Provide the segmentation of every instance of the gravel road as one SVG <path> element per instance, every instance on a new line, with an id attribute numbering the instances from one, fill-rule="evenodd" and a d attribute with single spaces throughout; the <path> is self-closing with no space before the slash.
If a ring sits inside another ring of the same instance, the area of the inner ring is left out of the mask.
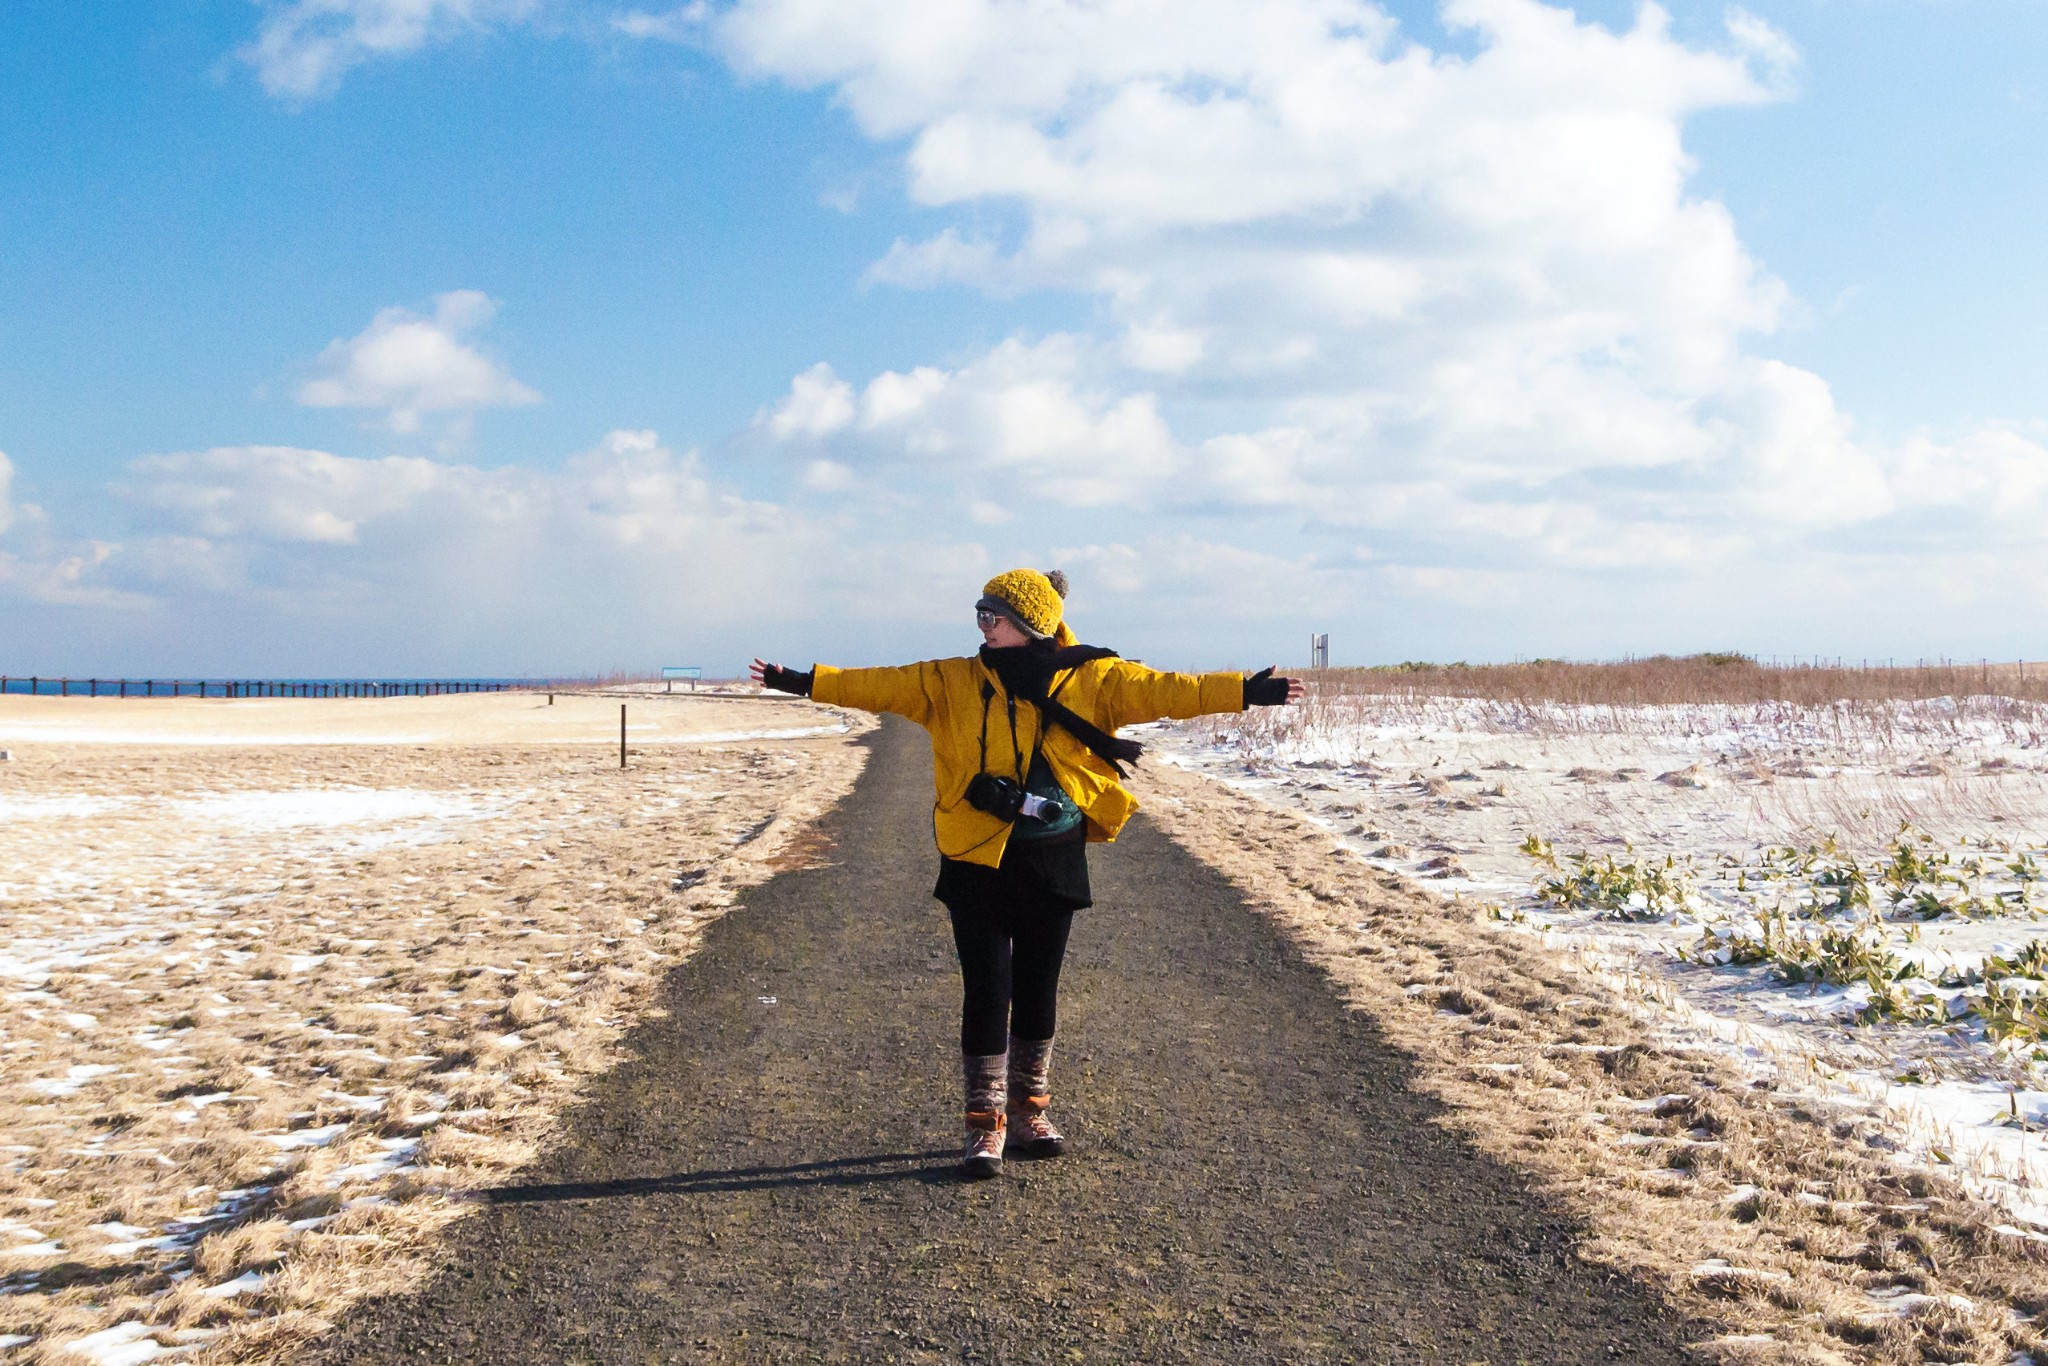
<path id="1" fill-rule="evenodd" d="M 1408 1064 L 1234 893 L 1140 817 L 1117 845 L 1093 850 L 1098 904 L 1076 920 L 1053 1088 L 1071 1154 L 974 1185 L 957 1181 L 957 978 L 943 911 L 931 898 L 930 756 L 922 731 L 892 720 L 865 740 L 874 754 L 852 797 L 824 821 L 827 866 L 784 872 L 752 891 L 663 986 L 660 1015 L 629 1035 L 629 1060 L 595 1083 L 555 1151 L 450 1234 L 442 1273 L 410 1295 L 364 1304 L 321 1344 L 326 1362 L 1175 1362 L 1655 1363 L 1690 1360 L 1681 1344 L 1707 1336 L 1637 1283 L 1574 1258 L 1575 1222 L 1437 1125 L 1438 1103 L 1410 1088 Z"/>

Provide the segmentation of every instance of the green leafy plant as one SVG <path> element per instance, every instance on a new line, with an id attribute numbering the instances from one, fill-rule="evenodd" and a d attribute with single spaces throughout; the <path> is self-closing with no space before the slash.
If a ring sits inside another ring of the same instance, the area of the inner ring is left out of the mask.
<path id="1" fill-rule="evenodd" d="M 1692 867 L 1668 856 L 1661 863 L 1585 853 L 1570 854 L 1560 860 L 1550 843 L 1532 835 L 1522 845 L 1522 852 L 1550 872 L 1536 877 L 1537 898 L 1554 909 L 1591 912 L 1609 918 L 1636 921 L 1660 920 L 1688 908 L 1695 894 Z"/>
<path id="2" fill-rule="evenodd" d="M 1989 981 L 1972 1003 L 1974 1012 L 1982 1021 L 1989 1037 L 2001 1041 L 2012 1040 L 2024 1044 L 2048 1041 L 2048 996 L 2038 989 L 2026 990 L 2010 981 Z"/>

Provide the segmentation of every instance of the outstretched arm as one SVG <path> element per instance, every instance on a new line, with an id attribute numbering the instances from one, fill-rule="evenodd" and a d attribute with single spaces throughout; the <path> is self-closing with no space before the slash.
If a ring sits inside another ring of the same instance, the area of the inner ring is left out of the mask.
<path id="1" fill-rule="evenodd" d="M 825 704 L 847 706 L 869 711 L 896 713 L 927 727 L 945 704 L 945 680 L 940 662 L 932 661 L 899 667 L 843 669 L 818 664 L 808 671 L 796 671 L 756 658 L 750 669 L 751 677 L 765 687 L 806 697 Z"/>
<path id="2" fill-rule="evenodd" d="M 1301 680 L 1274 676 L 1271 667 L 1253 676 L 1235 672 L 1196 674 L 1160 672 L 1124 660 L 1109 660 L 1103 684 L 1103 696 L 1112 725 L 1119 726 L 1165 719 L 1185 719 L 1207 714 L 1237 712 L 1256 705 L 1281 705 L 1299 700 L 1306 694 Z"/>

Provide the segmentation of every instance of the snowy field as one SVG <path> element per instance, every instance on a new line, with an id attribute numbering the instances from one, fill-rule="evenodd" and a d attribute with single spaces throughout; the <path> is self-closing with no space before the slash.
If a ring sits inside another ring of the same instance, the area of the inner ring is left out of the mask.
<path id="1" fill-rule="evenodd" d="M 636 748 L 625 773 L 608 745 L 548 743 L 558 730 L 605 719 L 524 697 L 536 744 L 275 742 L 300 720 L 284 710 L 326 707 L 365 734 L 419 733 L 423 717 L 459 737 L 518 725 L 500 697 L 364 702 L 191 701 L 155 715 L 73 700 L 70 718 L 11 698 L 0 711 L 0 820 L 0 1357 L 113 1365 L 175 1355 L 256 1360 L 291 1349 L 350 1300 L 416 1275 L 427 1235 L 462 1208 L 460 1197 L 529 1161 L 582 1079 L 601 1069 L 662 969 L 688 953 L 737 888 L 770 873 L 810 818 L 845 791 L 860 763 L 843 723 L 817 711 L 649 700 L 665 742 Z M 197 715 L 170 743 L 134 743 L 130 732 L 155 733 Z M 110 733 L 112 743 L 51 743 L 51 734 Z"/>
<path id="2" fill-rule="evenodd" d="M 2048 709 L 1995 697 L 1801 706 L 1783 704 L 1611 707 L 1348 694 L 1307 706 L 1152 728 L 1153 753 L 1311 819 L 1378 864 L 1482 903 L 1500 929 L 1567 945 L 1664 1007 L 1674 1033 L 1711 1038 L 1784 1084 L 1864 1105 L 1884 1118 L 1908 1157 L 1953 1171 L 2012 1211 L 2015 1231 L 2048 1233 L 2048 887 Z"/>

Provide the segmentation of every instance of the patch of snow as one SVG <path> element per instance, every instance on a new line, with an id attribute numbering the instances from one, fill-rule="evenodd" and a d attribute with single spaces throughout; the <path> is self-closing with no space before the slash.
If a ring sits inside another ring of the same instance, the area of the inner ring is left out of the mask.
<path id="1" fill-rule="evenodd" d="M 63 1077 L 40 1079 L 29 1083 L 29 1089 L 46 1096 L 66 1096 L 74 1094 L 90 1080 L 120 1071 L 117 1066 L 102 1064 L 78 1064 L 69 1068 Z"/>
<path id="2" fill-rule="evenodd" d="M 111 1238 L 134 1239 L 149 1233 L 148 1229 L 131 1225 L 115 1220 L 111 1220 L 87 1226 L 90 1231 L 97 1232 Z"/>
<path id="3" fill-rule="evenodd" d="M 253 1271 L 249 1271 L 229 1281 L 203 1288 L 199 1293 L 215 1298 L 229 1298 L 260 1291 L 267 1282 L 267 1277 Z"/>
<path id="4" fill-rule="evenodd" d="M 841 723 L 828 725 L 743 731 L 704 733 L 667 737 L 665 743 L 711 744 L 754 740 L 799 738 L 846 733 L 851 729 L 849 724 Z"/>
<path id="5" fill-rule="evenodd" d="M 10 794 L 0 796 L 0 821 L 9 823 L 61 819 L 100 815 L 131 806 L 135 798 L 79 795 L 62 796 Z"/>
<path id="6" fill-rule="evenodd" d="M 65 1355 L 80 1357 L 96 1366 L 136 1366 L 178 1350 L 162 1346 L 154 1337 L 152 1325 L 136 1320 L 130 1320 L 65 1344 L 60 1350 Z"/>
<path id="7" fill-rule="evenodd" d="M 263 1135 L 264 1139 L 282 1150 L 292 1150 L 327 1146 L 343 1135 L 350 1125 L 344 1121 L 324 1126 L 312 1127 L 281 1134 Z"/>
<path id="8" fill-rule="evenodd" d="M 232 825 L 241 829 L 257 831 L 430 820 L 480 819 L 506 804 L 503 798 L 483 798 L 464 794 L 403 789 L 333 788 L 208 794 L 171 803 L 171 815 L 195 822 Z"/>
<path id="9" fill-rule="evenodd" d="M 1736 1266 L 1723 1259 L 1710 1259 L 1695 1265 L 1690 1271 L 1693 1276 L 1705 1279 L 1754 1280 L 1777 1282 L 1790 1282 L 1789 1273 Z"/>
<path id="10" fill-rule="evenodd" d="M 0 1258 L 28 1258 L 57 1255 L 65 1251 L 58 1241 L 44 1240 L 0 1249 Z"/>
<path id="11" fill-rule="evenodd" d="M 328 1178 L 329 1188 L 350 1183 L 377 1180 L 408 1167 L 419 1148 L 419 1139 L 385 1139 L 378 1141 L 385 1151 L 378 1157 L 340 1169 Z"/>
<path id="12" fill-rule="evenodd" d="M 1936 1296 L 1915 1292 L 1904 1286 L 1891 1286 L 1870 1289 L 1864 1293 L 1876 1307 L 1903 1317 L 1911 1315 L 1927 1307 L 1936 1305 L 1950 1307 L 1966 1313 L 1975 1311 L 1976 1303 L 1958 1294 Z"/>

